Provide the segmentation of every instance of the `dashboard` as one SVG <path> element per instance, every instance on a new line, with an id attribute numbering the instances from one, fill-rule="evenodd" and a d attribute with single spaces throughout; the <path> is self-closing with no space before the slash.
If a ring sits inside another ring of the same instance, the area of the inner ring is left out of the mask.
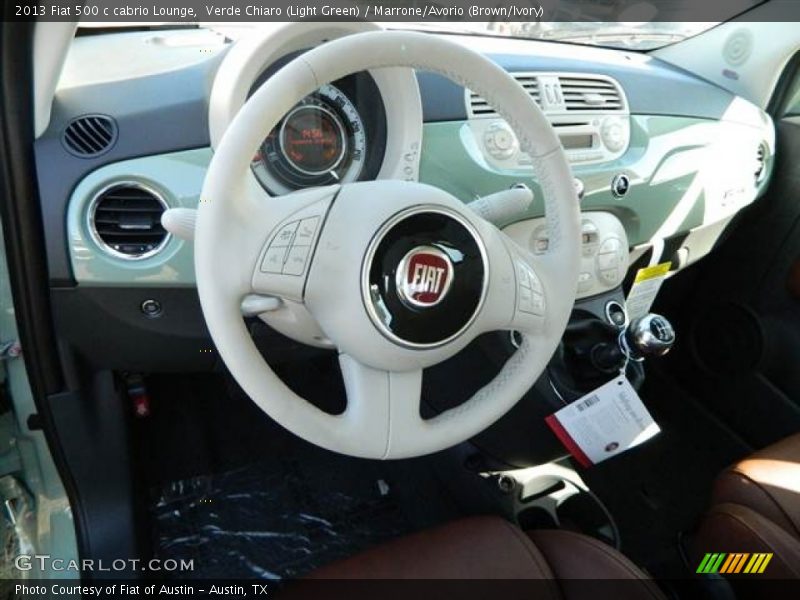
<path id="1" fill-rule="evenodd" d="M 221 33 L 203 30 L 118 33 L 76 38 L 57 93 L 50 126 L 35 144 L 55 317 L 69 341 L 89 362 L 110 368 L 173 369 L 210 367 L 210 358 L 197 350 L 208 342 L 195 291 L 192 247 L 161 229 L 160 214 L 167 208 L 198 206 L 206 167 L 230 120 L 262 82 L 294 56 L 326 39 L 376 27 L 363 22 L 277 26 L 271 33 L 245 36 L 235 42 Z M 673 66 L 637 53 L 530 41 L 448 35 L 501 63 L 536 101 L 557 132 L 572 167 L 584 214 L 579 298 L 588 299 L 619 290 L 632 264 L 670 260 L 677 271 L 706 256 L 733 216 L 760 196 L 769 179 L 775 148 L 773 125 L 767 115 L 741 98 Z M 385 178 L 416 180 L 442 188 L 466 203 L 522 182 L 534 191 L 534 200 L 527 210 L 500 224 L 515 241 L 540 254 L 549 244 L 542 195 L 528 157 L 520 151 L 515 135 L 485 99 L 439 76 L 405 69 L 385 69 L 352 75 L 323 87 L 294 106 L 265 138 L 251 165 L 254 178 L 272 196 L 311 186 Z M 96 66 L 88 57 L 102 54 L 111 58 Z M 88 321 L 104 325 L 90 332 L 80 325 Z"/>

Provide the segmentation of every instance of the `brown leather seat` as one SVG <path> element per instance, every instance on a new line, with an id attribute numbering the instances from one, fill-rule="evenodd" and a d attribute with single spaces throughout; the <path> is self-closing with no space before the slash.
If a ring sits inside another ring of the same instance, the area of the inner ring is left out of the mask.
<path id="1" fill-rule="evenodd" d="M 800 433 L 787 438 L 750 456 L 726 469 L 717 479 L 713 487 L 711 509 L 701 522 L 693 538 L 692 548 L 696 558 L 707 552 L 774 552 L 773 557 L 763 575 L 774 578 L 800 578 Z"/>
<path id="2" fill-rule="evenodd" d="M 598 580 L 617 580 L 613 597 L 627 599 L 664 599 L 659 588 L 636 566 L 614 549 L 592 538 L 566 531 L 537 531 L 527 534 L 500 518 L 487 516 L 469 518 L 395 540 L 356 556 L 319 569 L 309 577 L 313 580 L 370 580 L 381 579 L 404 580 L 499 580 L 541 580 L 512 588 L 504 588 L 503 598 L 514 597 L 565 599 L 596 598 Z M 458 595 L 479 597 L 480 584 L 471 584 Z M 491 588 L 496 596 L 501 591 L 496 582 Z M 307 581 L 304 585 L 313 585 L 313 581 Z"/>

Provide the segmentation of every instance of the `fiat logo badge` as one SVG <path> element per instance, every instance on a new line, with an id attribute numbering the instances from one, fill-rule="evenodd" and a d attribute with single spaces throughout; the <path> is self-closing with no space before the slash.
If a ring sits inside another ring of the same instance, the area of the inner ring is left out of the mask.
<path id="1" fill-rule="evenodd" d="M 454 271 L 452 263 L 448 255 L 438 248 L 431 246 L 421 246 L 413 249 L 406 254 L 400 262 L 396 274 L 396 286 L 398 295 L 405 304 L 417 308 L 425 308 L 434 306 L 440 303 L 448 293 L 453 280 Z"/>

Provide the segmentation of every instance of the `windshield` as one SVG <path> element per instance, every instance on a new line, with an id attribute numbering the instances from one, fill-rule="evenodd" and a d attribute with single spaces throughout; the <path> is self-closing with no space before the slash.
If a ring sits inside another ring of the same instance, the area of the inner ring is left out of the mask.
<path id="1" fill-rule="evenodd" d="M 641 51 L 648 51 L 681 41 L 701 33 L 760 4 L 764 0 L 726 0 L 725 5 L 698 2 L 698 0 L 673 0 L 657 5 L 646 0 L 593 0 L 587 6 L 587 0 L 545 0 L 534 14 L 537 21 L 506 21 L 499 19 L 489 22 L 438 19 L 397 22 L 373 12 L 371 16 L 389 28 L 396 28 L 553 41 Z M 179 23 L 165 22 L 144 22 L 136 23 L 124 20 L 113 22 L 81 22 L 82 33 L 98 33 L 109 28 L 134 27 L 144 28 L 181 26 L 202 27 L 230 33 L 234 40 L 242 30 L 269 25 L 261 21 L 273 21 L 256 17 L 251 20 L 232 22 L 222 18 L 215 22 L 186 20 Z M 503 10 L 502 4 L 509 0 L 497 0 L 498 6 L 493 10 Z M 417 0 L 409 0 L 411 5 L 418 4 Z M 710 20 L 691 20 L 699 17 Z M 445 5 L 453 0 L 444 0 Z M 601 21 L 593 19 L 615 19 Z"/>
<path id="2" fill-rule="evenodd" d="M 511 22 L 457 23 L 436 23 L 436 28 L 442 31 L 503 36 L 584 44 L 608 47 L 645 51 L 654 49 L 689 38 L 716 26 L 720 22 Z M 406 26 L 419 28 L 419 24 L 407 23 Z"/>

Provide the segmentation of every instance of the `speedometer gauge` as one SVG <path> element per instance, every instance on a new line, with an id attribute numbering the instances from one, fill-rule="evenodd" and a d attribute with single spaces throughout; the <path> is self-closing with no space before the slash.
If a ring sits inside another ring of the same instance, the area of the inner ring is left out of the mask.
<path id="1" fill-rule="evenodd" d="M 361 117 L 350 99 L 339 89 L 332 85 L 325 85 L 293 108 L 269 134 L 252 164 L 254 172 L 261 182 L 269 191 L 280 194 L 310 186 L 352 182 L 358 179 L 363 169 L 367 148 L 367 139 Z"/>

